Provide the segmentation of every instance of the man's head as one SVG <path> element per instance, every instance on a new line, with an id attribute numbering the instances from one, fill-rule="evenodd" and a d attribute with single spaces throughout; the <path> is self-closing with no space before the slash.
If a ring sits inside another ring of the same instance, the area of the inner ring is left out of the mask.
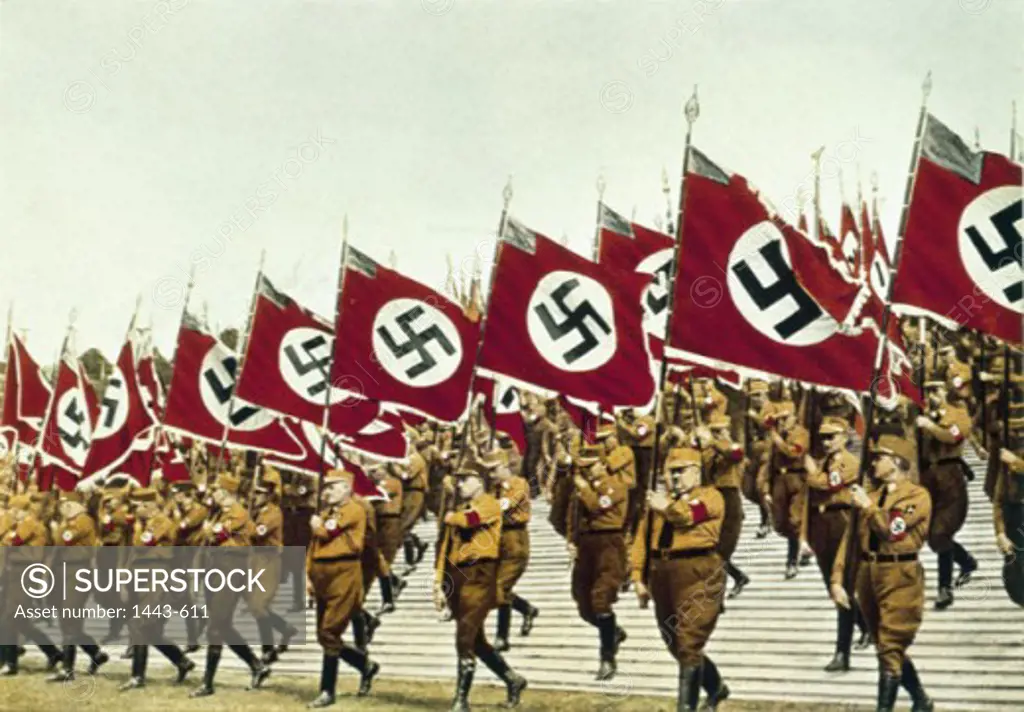
<path id="1" fill-rule="evenodd" d="M 848 424 L 844 419 L 829 416 L 824 418 L 822 423 L 819 428 L 822 444 L 826 451 L 830 453 L 836 452 L 843 448 L 847 442 L 848 432 Z"/>
<path id="2" fill-rule="evenodd" d="M 484 481 L 480 473 L 472 469 L 461 469 L 456 474 L 456 480 L 459 497 L 464 501 L 472 500 L 484 491 Z"/>
<path id="3" fill-rule="evenodd" d="M 708 421 L 707 426 L 712 438 L 719 441 L 731 439 L 731 420 L 726 414 L 712 416 Z"/>
<path id="4" fill-rule="evenodd" d="M 938 408 L 946 404 L 948 396 L 948 390 L 945 382 L 938 380 L 925 382 L 925 390 L 930 408 Z"/>
<path id="5" fill-rule="evenodd" d="M 666 486 L 674 493 L 679 494 L 690 491 L 701 484 L 701 456 L 699 452 L 691 448 L 675 448 L 670 450 L 666 458 L 665 469 Z"/>
<path id="6" fill-rule="evenodd" d="M 352 492 L 352 474 L 342 469 L 333 469 L 326 472 L 323 482 L 323 493 L 322 498 L 324 503 L 329 506 L 338 506 L 344 504 L 351 498 Z"/>
<path id="7" fill-rule="evenodd" d="M 872 449 L 874 457 L 873 465 L 875 478 L 884 483 L 897 482 L 909 476 L 914 458 L 914 445 L 907 439 L 893 435 L 882 435 Z"/>
<path id="8" fill-rule="evenodd" d="M 134 507 L 135 514 L 144 520 L 148 520 L 156 516 L 159 511 L 159 496 L 157 490 L 149 487 L 135 489 L 132 493 L 132 500 Z"/>

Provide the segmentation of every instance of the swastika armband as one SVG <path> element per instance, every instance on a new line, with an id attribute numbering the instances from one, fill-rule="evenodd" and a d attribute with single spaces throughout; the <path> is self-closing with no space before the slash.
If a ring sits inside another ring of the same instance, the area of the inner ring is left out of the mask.
<path id="1" fill-rule="evenodd" d="M 903 540 L 907 534 L 907 526 L 902 511 L 898 509 L 889 510 L 889 541 L 896 542 Z"/>
<path id="2" fill-rule="evenodd" d="M 694 524 L 699 524 L 709 519 L 709 515 L 706 505 L 698 500 L 693 500 L 689 502 L 691 518 Z"/>

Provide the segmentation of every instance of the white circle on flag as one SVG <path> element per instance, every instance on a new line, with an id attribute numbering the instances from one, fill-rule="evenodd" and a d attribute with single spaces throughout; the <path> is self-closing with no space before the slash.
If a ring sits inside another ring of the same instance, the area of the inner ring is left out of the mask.
<path id="1" fill-rule="evenodd" d="M 644 315 L 643 327 L 645 332 L 660 339 L 665 338 L 671 274 L 674 255 L 674 248 L 665 248 L 649 255 L 639 262 L 635 272 L 651 276 L 651 280 L 641 296 Z"/>
<path id="2" fill-rule="evenodd" d="M 278 355 L 278 366 L 283 380 L 292 391 L 306 401 L 321 406 L 325 404 L 325 390 L 328 386 L 331 363 L 331 355 L 334 345 L 333 335 L 313 328 L 305 327 L 298 327 L 288 331 L 281 340 Z M 345 400 L 347 396 L 336 387 L 331 387 L 329 403 L 335 404 Z"/>
<path id="3" fill-rule="evenodd" d="M 231 394 L 234 387 L 237 364 L 237 357 L 232 354 L 225 354 L 223 348 L 215 344 L 207 352 L 201 364 L 199 378 L 199 389 L 201 400 L 211 415 L 219 422 L 235 430 L 244 431 L 255 431 L 271 424 L 275 417 L 270 411 L 258 407 L 241 399 L 236 399 L 231 404 Z M 229 402 L 231 406 L 231 418 L 228 417 Z"/>
<path id="4" fill-rule="evenodd" d="M 838 328 L 837 322 L 818 305 L 796 280 L 787 244 L 779 228 L 768 219 L 748 229 L 736 242 L 729 255 L 727 269 L 727 284 L 731 298 L 737 309 L 758 332 L 774 341 L 791 346 L 810 346 L 820 343 L 834 335 Z M 753 283 L 755 292 L 751 291 L 745 283 L 745 279 Z"/>
<path id="5" fill-rule="evenodd" d="M 87 403 L 81 388 L 75 387 L 65 392 L 57 402 L 57 432 L 63 451 L 73 464 L 80 468 L 85 464 L 91 440 L 91 426 Z"/>
<path id="6" fill-rule="evenodd" d="M 113 372 L 109 378 L 103 393 L 96 425 L 93 435 L 94 440 L 105 438 L 121 430 L 124 426 L 127 420 L 129 408 L 127 383 L 124 375 L 120 368 L 115 363 Z"/>
<path id="7" fill-rule="evenodd" d="M 375 315 L 372 332 L 372 345 L 378 361 L 389 375 L 403 384 L 417 388 L 431 387 L 448 380 L 462 363 L 463 351 L 460 335 L 451 319 L 439 309 L 420 299 L 396 298 L 383 305 Z"/>
<path id="8" fill-rule="evenodd" d="M 527 317 L 527 330 L 533 344 L 544 359 L 560 370 L 572 372 L 583 372 L 595 370 L 609 361 L 617 350 L 617 336 L 614 311 L 611 297 L 603 285 L 588 276 L 575 272 L 558 270 L 547 274 L 540 280 L 529 301 Z"/>
<path id="9" fill-rule="evenodd" d="M 1024 304 L 1019 285 L 1024 279 L 1022 264 L 1022 236 L 1024 232 L 1022 221 L 1022 192 L 1020 186 L 1001 186 L 984 192 L 969 203 L 961 215 L 958 230 L 958 243 L 961 260 L 968 275 L 980 291 L 1004 308 L 1024 313 Z"/>

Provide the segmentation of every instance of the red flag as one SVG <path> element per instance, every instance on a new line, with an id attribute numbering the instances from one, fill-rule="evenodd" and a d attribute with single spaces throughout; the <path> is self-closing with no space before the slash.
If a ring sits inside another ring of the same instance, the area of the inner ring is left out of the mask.
<path id="1" fill-rule="evenodd" d="M 480 368 L 550 392 L 562 393 L 610 409 L 616 406 L 648 406 L 654 395 L 655 383 L 650 370 L 648 349 L 642 323 L 641 296 L 649 280 L 644 276 L 596 264 L 508 218 L 505 225 L 492 278 L 492 292 L 487 314 L 486 333 L 479 360 Z"/>
<path id="2" fill-rule="evenodd" d="M 929 114 L 925 122 L 918 167 L 914 179 L 900 262 L 893 289 L 893 302 L 917 308 L 937 316 L 1014 343 L 1021 343 L 1024 306 L 1024 270 L 1022 266 L 1022 166 L 1000 154 L 971 150 L 959 136 Z"/>
<path id="3" fill-rule="evenodd" d="M 516 387 L 500 378 L 494 379 L 477 374 L 473 383 L 474 392 L 482 401 L 483 411 L 490 426 L 496 431 L 506 432 L 517 445 L 520 453 L 526 453 L 526 438 L 521 409 L 520 393 Z"/>
<path id="4" fill-rule="evenodd" d="M 239 447 L 276 454 L 286 458 L 302 458 L 303 450 L 284 428 L 278 415 L 239 398 L 231 403 L 238 357 L 225 345 L 202 329 L 187 312 L 179 330 L 172 380 L 167 400 L 164 424 L 166 428 L 183 433 L 196 439 L 219 445 L 224 439 L 227 430 L 227 443 Z"/>
<path id="5" fill-rule="evenodd" d="M 132 327 L 105 388 L 101 408 L 94 428 L 88 457 L 83 468 L 87 476 L 105 475 L 123 462 L 133 450 L 147 450 L 146 440 L 152 437 L 152 428 L 157 424 L 154 415 L 145 404 L 135 362 L 135 339 L 137 334 Z"/>
<path id="6" fill-rule="evenodd" d="M 479 337 L 480 325 L 465 316 L 462 308 L 439 293 L 375 262 L 354 248 L 349 247 L 337 307 L 336 332 L 345 336 L 335 341 L 331 381 L 347 376 L 358 381 L 356 391 L 366 398 L 395 404 L 443 422 L 455 422 L 466 414 L 470 385 Z"/>
<path id="7" fill-rule="evenodd" d="M 594 444 L 600 421 L 598 413 L 593 411 L 585 405 L 570 399 L 563 395 L 559 395 L 559 403 L 576 427 L 587 443 Z"/>
<path id="8" fill-rule="evenodd" d="M 599 207 L 599 238 L 598 261 L 608 267 L 640 273 L 650 280 L 640 297 L 644 313 L 643 327 L 648 336 L 652 356 L 659 361 L 663 356 L 663 343 L 668 307 L 668 293 L 674 256 L 675 238 L 632 222 L 601 203 Z"/>
<path id="9" fill-rule="evenodd" d="M 28 352 L 20 338 L 11 332 L 7 353 L 7 366 L 4 391 L 3 409 L 0 424 L 13 429 L 17 434 L 17 439 L 24 447 L 33 447 L 38 439 L 39 432 L 51 395 L 51 389 L 43 377 L 39 367 Z"/>
<path id="10" fill-rule="evenodd" d="M 855 279 L 860 279 L 861 243 L 861 239 L 853 209 L 844 199 L 842 205 L 840 227 L 840 250 L 847 273 Z"/>
<path id="11" fill-rule="evenodd" d="M 368 498 L 386 497 L 364 470 L 352 460 L 344 457 L 341 451 L 341 440 L 335 436 L 329 436 L 325 443 L 321 428 L 310 423 L 287 418 L 283 422 L 294 438 L 302 443 L 305 455 L 301 460 L 279 460 L 272 457 L 265 458 L 264 462 L 283 468 L 313 476 L 317 476 L 323 471 L 331 469 L 342 468 L 354 474 L 353 493 Z"/>
<path id="12" fill-rule="evenodd" d="M 329 430 L 356 439 L 364 428 L 386 431 L 377 421 L 382 408 L 378 402 L 357 395 L 361 382 L 356 375 L 345 374 L 331 381 L 327 378 L 334 338 L 330 323 L 274 287 L 267 278 L 261 276 L 256 295 L 254 315 L 246 347 L 245 366 L 238 383 L 238 397 L 255 404 L 322 427 L 326 392 L 330 383 Z M 391 457 L 405 457 L 405 440 L 389 434 L 383 438 L 374 438 L 367 446 L 379 445 Z"/>
<path id="13" fill-rule="evenodd" d="M 794 228 L 770 213 L 742 176 L 727 174 L 694 148 L 691 154 L 691 169 L 686 177 L 683 240 L 669 347 L 726 363 L 822 385 L 868 391 L 878 344 L 872 332 L 849 337 L 841 334 L 839 321 L 814 297 L 822 291 L 833 287 L 819 261 L 802 259 L 806 247 L 814 247 Z M 812 268 L 816 285 L 806 284 L 801 273 L 811 274 Z"/>
<path id="14" fill-rule="evenodd" d="M 150 339 L 148 335 L 139 357 L 137 366 L 138 380 L 141 390 L 144 404 L 146 408 L 157 422 L 162 421 L 165 405 L 165 396 L 163 386 L 156 372 Z"/>
<path id="15" fill-rule="evenodd" d="M 72 338 L 69 334 L 64 344 L 52 395 L 46 412 L 37 447 L 39 459 L 39 481 L 41 490 L 50 489 L 54 483 L 57 488 L 66 491 L 73 489 L 81 478 L 88 455 L 97 413 L 96 398 L 74 354 Z"/>

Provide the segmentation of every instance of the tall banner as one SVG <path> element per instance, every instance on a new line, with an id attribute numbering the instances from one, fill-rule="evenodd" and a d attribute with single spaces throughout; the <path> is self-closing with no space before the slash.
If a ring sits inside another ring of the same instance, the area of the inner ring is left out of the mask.
<path id="1" fill-rule="evenodd" d="M 918 165 L 914 178 L 899 267 L 893 287 L 893 302 L 1013 343 L 1021 343 L 1024 314 L 1024 268 L 1022 264 L 1022 165 L 1000 154 L 970 149 L 963 139 L 930 114 L 925 119 Z"/>

